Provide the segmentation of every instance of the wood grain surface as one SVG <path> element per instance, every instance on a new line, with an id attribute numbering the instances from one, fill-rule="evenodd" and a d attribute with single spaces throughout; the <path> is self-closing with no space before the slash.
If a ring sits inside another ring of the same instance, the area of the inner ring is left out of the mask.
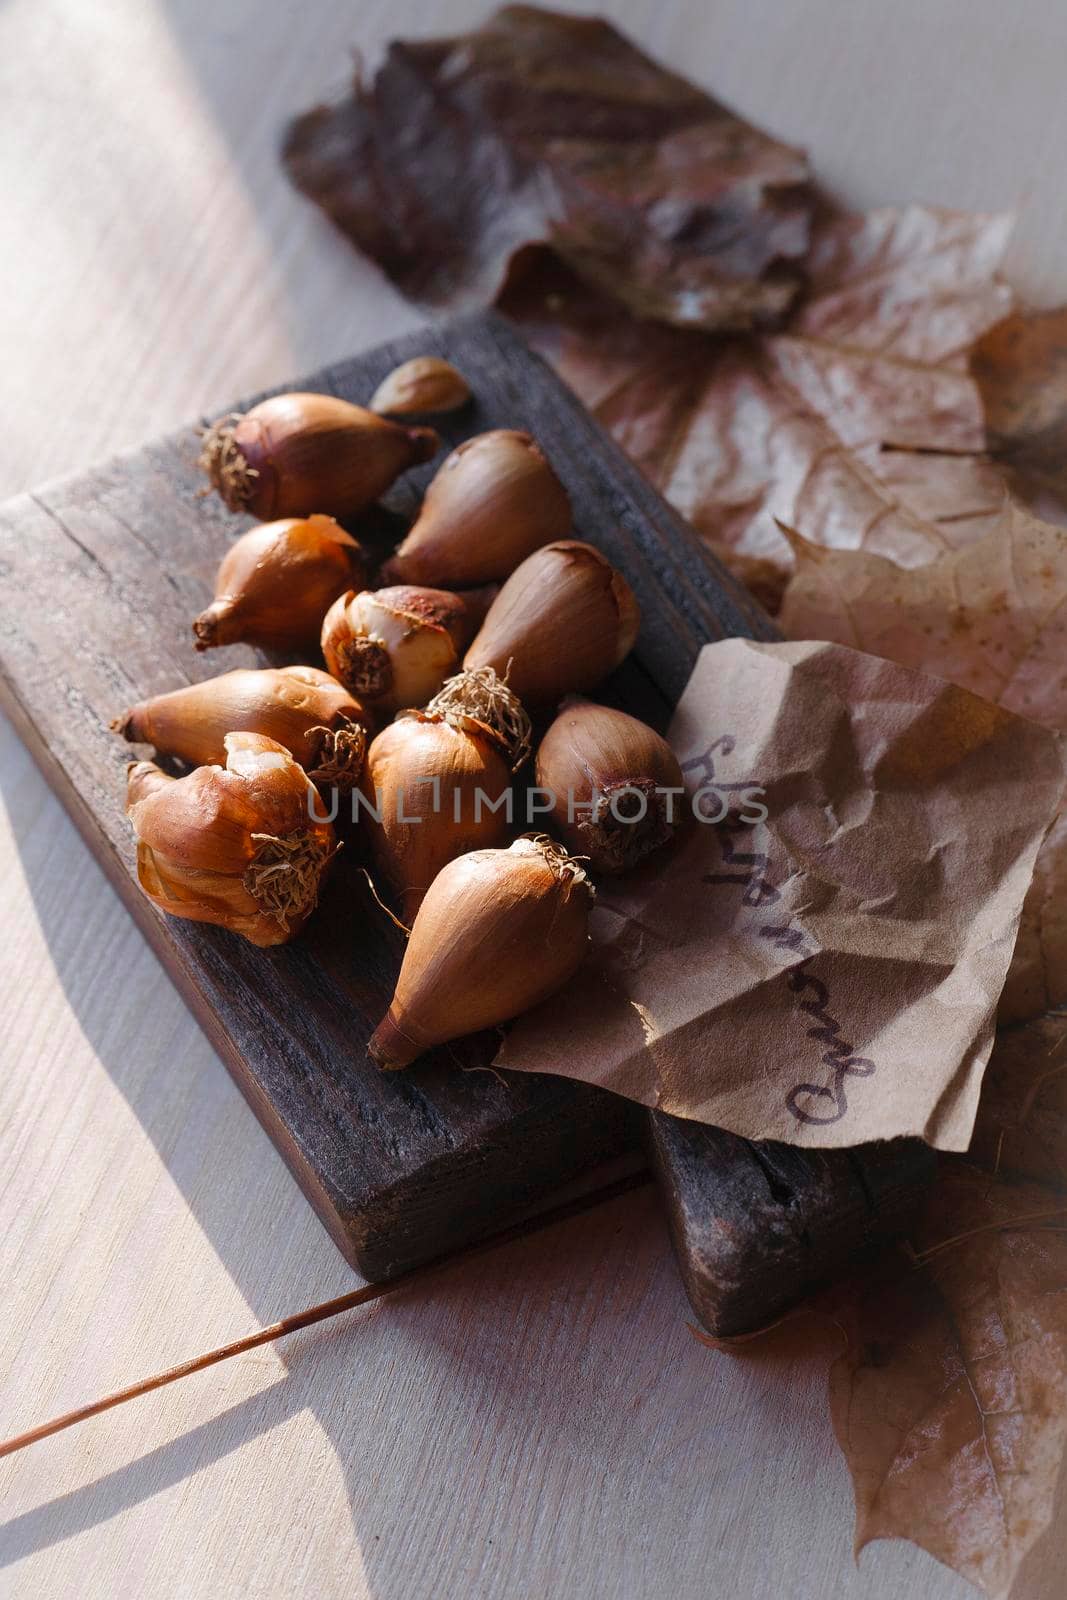
<path id="1" fill-rule="evenodd" d="M 5 1462 L 0 1477 L 0 1591 L 4 1596 L 235 1600 L 240 1596 L 415 1600 L 451 1592 L 486 1600 L 551 1596 L 755 1600 L 961 1600 L 972 1591 L 916 1549 L 882 1543 L 851 1561 L 851 1493 L 827 1423 L 824 1371 L 837 1345 L 832 1329 L 787 1328 L 738 1357 L 696 1343 L 658 1202 L 650 1191 L 459 1270 L 437 1286 L 203 1375 Z M 0 496 L 79 469 L 249 393 L 416 326 L 419 318 L 288 189 L 275 163 L 284 118 L 342 86 L 354 42 L 372 54 L 391 33 L 428 34 L 470 25 L 483 10 L 471 0 L 251 4 L 253 0 L 8 0 L 0 9 L 5 138 L 0 143 L 5 225 Z M 0 1065 L 0 1426 L 6 1432 L 349 1286 L 351 1278 L 212 1050 L 14 735 L 0 729 Z M 648 47 L 784 137 L 810 146 L 818 169 L 846 200 L 1024 207 L 1015 255 L 1016 276 L 1041 297 L 1067 296 L 1067 224 L 1059 195 L 1067 110 L 1058 82 L 1067 49 L 1067 13 L 1047 0 L 940 0 L 716 0 L 613 1 L 603 7 Z M 1016 1600 L 1058 1600 L 1067 1563 L 1067 1503 L 1025 1568 Z"/>

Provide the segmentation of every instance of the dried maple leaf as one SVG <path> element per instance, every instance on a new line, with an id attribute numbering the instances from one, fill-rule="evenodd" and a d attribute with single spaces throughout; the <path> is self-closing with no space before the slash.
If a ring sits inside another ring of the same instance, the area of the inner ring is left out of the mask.
<path id="1" fill-rule="evenodd" d="M 451 40 L 394 44 L 372 85 L 357 80 L 351 99 L 300 117 L 289 130 L 284 154 L 291 176 L 411 297 L 450 307 L 485 302 L 497 295 L 681 512 L 772 604 L 791 560 L 776 517 L 828 547 L 865 548 L 911 567 L 980 536 L 1000 507 L 1001 475 L 980 455 L 985 441 L 982 404 L 968 366 L 968 349 L 1011 310 L 1011 295 L 996 278 L 1009 220 L 915 206 L 843 218 L 815 199 L 802 156 L 745 123 L 685 80 L 658 67 L 606 23 L 512 5 L 474 32 Z M 777 332 L 719 339 L 706 334 L 773 325 Z"/>
<path id="2" fill-rule="evenodd" d="M 452 307 L 491 302 L 503 280 L 510 257 L 525 244 L 547 243 L 589 283 L 599 284 L 638 315 L 703 328 L 745 327 L 781 315 L 796 296 L 813 207 L 804 156 L 753 127 L 682 78 L 655 64 L 606 22 L 516 4 L 499 10 L 482 28 L 451 40 L 394 43 L 372 85 L 356 80 L 350 100 L 299 117 L 288 132 L 283 155 L 291 177 L 411 298 Z"/>
<path id="3" fill-rule="evenodd" d="M 852 1475 L 857 1507 L 856 1548 L 885 1537 L 907 1537 L 992 1595 L 1005 1595 L 1024 1555 L 1048 1525 L 1067 1438 L 1067 1200 L 1038 1185 L 1005 1185 L 974 1168 L 958 1167 L 944 1175 L 917 1240 L 918 1263 L 884 1271 L 867 1284 L 853 1307 L 848 1348 L 831 1371 L 831 1407 L 835 1430 Z"/>
<path id="4" fill-rule="evenodd" d="M 982 536 L 1001 512 L 1005 491 L 1000 473 L 980 454 L 985 442 L 983 406 L 967 365 L 971 343 L 1002 316 L 1012 297 L 995 275 L 1009 233 L 1008 219 L 911 207 L 820 221 L 809 254 L 809 286 L 784 332 L 727 339 L 701 338 L 633 319 L 541 256 L 519 261 L 500 302 L 676 507 L 724 553 L 777 570 L 790 566 L 789 550 L 775 524 L 785 521 L 822 546 L 873 551 L 906 566 L 918 566 Z"/>
<path id="5" fill-rule="evenodd" d="M 791 533 L 797 564 L 782 605 L 780 624 L 788 638 L 833 640 L 948 679 L 1012 711 L 1060 730 L 1067 730 L 1067 530 L 1041 521 L 1016 505 L 1008 505 L 993 530 L 972 546 L 947 553 L 920 569 L 907 570 L 866 551 L 827 550 Z"/>
<path id="6" fill-rule="evenodd" d="M 872 443 L 922 449 L 981 450 L 985 444 L 982 413 L 967 364 L 968 351 L 977 337 L 1004 315 L 1011 302 L 1010 291 L 995 277 L 1010 235 L 1011 218 L 909 206 L 831 220 L 815 237 L 808 259 L 809 289 L 785 336 L 774 341 L 775 363 L 793 389 L 803 395 L 815 412 L 831 421 L 840 440 L 854 448 Z"/>

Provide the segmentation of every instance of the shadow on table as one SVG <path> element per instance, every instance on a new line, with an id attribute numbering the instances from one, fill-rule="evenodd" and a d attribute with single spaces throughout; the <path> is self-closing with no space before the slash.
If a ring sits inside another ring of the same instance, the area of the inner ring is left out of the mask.
<path id="1" fill-rule="evenodd" d="M 368 1590 L 379 1600 L 437 1594 L 449 1562 L 458 1563 L 454 1584 L 468 1586 L 487 1546 L 527 1519 L 520 1504 L 550 1474 L 550 1493 L 572 1507 L 574 1560 L 596 1562 L 577 1524 L 590 1510 L 637 1547 L 646 1535 L 632 1511 L 709 1521 L 723 1473 L 745 1474 L 750 1466 L 713 1397 L 719 1359 L 686 1332 L 686 1305 L 652 1189 L 450 1269 L 427 1284 L 277 1345 L 288 1376 L 179 1437 L 70 1493 L 29 1511 L 0 1527 L 0 1563 L 6 1564 L 112 1518 L 306 1411 L 314 1413 L 343 1471 Z M 7 723 L 0 725 L 0 796 L 8 811 L 30 894 L 60 982 L 89 1043 L 154 1145 L 206 1237 L 257 1318 L 264 1323 L 349 1287 L 351 1276 L 208 1045 L 191 1054 L 186 1015 L 177 994 L 159 986 L 156 960 L 87 853 L 72 872 L 73 828 L 37 776 Z M 430 1473 L 478 1487 L 463 1497 L 464 1526 L 457 1540 L 448 1495 L 428 1494 L 421 1522 L 425 1565 L 412 1569 L 413 1490 Z M 128 1010 L 116 1016 L 115 986 L 100 983 L 94 969 L 103 960 L 125 973 Z M 161 1074 L 158 1041 L 173 1027 L 187 1054 Z M 398 1382 L 419 1398 L 407 1422 L 403 1406 L 380 1401 Z M 204 1346 L 226 1339 L 229 1329 L 200 1327 L 190 1318 L 190 1339 Z M 133 1405 L 174 1405 L 177 1390 Z M 204 1174 L 225 1163 L 225 1181 L 204 1182 Z M 84 904 L 92 920 L 87 928 L 71 910 Z M 108 1417 L 85 1424 L 104 1434 Z"/>

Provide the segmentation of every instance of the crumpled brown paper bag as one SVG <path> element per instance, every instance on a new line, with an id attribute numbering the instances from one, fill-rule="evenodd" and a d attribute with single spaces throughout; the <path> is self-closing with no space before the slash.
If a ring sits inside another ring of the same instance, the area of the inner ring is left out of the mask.
<path id="1" fill-rule="evenodd" d="M 967 1148 L 1002 988 L 1035 855 L 1064 790 L 1065 752 L 1061 737 L 942 681 L 834 644 L 728 641 L 704 648 L 668 732 L 698 811 L 725 823 L 691 821 L 679 840 L 628 877 L 602 883 L 593 917 L 593 953 L 565 990 L 516 1022 L 495 1059 L 500 1067 L 583 1079 L 669 1113 L 713 1124 L 750 1138 L 823 1148 L 911 1134 L 949 1151 Z"/>

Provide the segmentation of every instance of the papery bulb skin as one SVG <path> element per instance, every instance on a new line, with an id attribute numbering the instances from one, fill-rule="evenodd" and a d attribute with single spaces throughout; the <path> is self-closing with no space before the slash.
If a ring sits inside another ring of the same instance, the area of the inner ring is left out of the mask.
<path id="1" fill-rule="evenodd" d="M 192 623 L 198 651 L 241 642 L 279 651 L 295 651 L 318 644 L 323 618 L 336 597 L 347 589 L 363 587 L 367 580 L 367 566 L 360 544 L 331 517 L 314 515 L 305 519 L 287 518 L 252 528 L 231 546 L 217 572 L 214 601 Z"/>
<path id="2" fill-rule="evenodd" d="M 549 544 L 528 557 L 503 585 L 464 659 L 464 669 L 492 668 L 527 707 L 552 706 L 567 694 L 587 691 L 605 678 L 626 656 L 634 644 L 640 624 L 640 610 L 629 584 L 595 547 L 574 539 Z"/>
<path id="3" fill-rule="evenodd" d="M 128 810 L 139 801 L 177 781 L 175 776 L 162 770 L 154 763 L 146 761 L 130 762 L 126 766 L 127 789 L 126 802 Z"/>
<path id="4" fill-rule="evenodd" d="M 370 1056 L 384 1069 L 400 1069 L 434 1046 L 508 1021 L 548 997 L 574 974 L 587 954 L 592 888 L 581 867 L 544 836 L 519 838 L 509 849 L 478 850 L 455 859 L 438 874 L 425 896 L 414 921 L 392 1003 L 368 1046 Z"/>
<path id="5" fill-rule="evenodd" d="M 321 647 L 329 670 L 363 703 L 374 708 L 380 719 L 402 709 L 422 708 L 459 664 L 460 655 L 475 626 L 464 599 L 447 591 L 400 584 L 375 591 L 348 592 L 338 598 L 322 620 Z"/>
<path id="6" fill-rule="evenodd" d="M 401 425 L 334 396 L 296 392 L 271 397 L 244 413 L 221 418 L 205 434 L 199 463 L 227 507 L 266 520 L 323 513 L 335 517 L 352 516 L 374 503 L 405 470 L 432 458 L 442 441 L 433 429 Z"/>
<path id="7" fill-rule="evenodd" d="M 391 581 L 461 588 L 506 578 L 533 550 L 571 531 L 572 514 L 569 497 L 537 443 L 520 430 L 496 430 L 467 440 L 451 453 L 432 479 L 416 522 L 382 573 Z"/>
<path id="8" fill-rule="evenodd" d="M 150 763 L 134 763 L 127 775 L 128 813 L 137 838 L 138 880 L 143 891 L 160 909 L 178 918 L 221 925 L 260 947 L 286 943 L 298 933 L 316 906 L 322 879 L 337 849 L 333 826 L 322 819 L 314 787 L 286 749 L 274 741 L 253 733 L 233 733 L 226 736 L 226 766 L 204 766 L 180 779 L 158 781 Z"/>
<path id="9" fill-rule="evenodd" d="M 359 781 L 373 720 L 364 707 L 329 674 L 313 667 L 293 666 L 284 668 L 240 669 L 142 701 L 114 720 L 110 727 L 131 742 L 150 744 L 160 753 L 178 758 L 192 765 L 226 764 L 226 735 L 234 731 L 262 734 L 284 747 L 314 782 L 349 792 Z"/>
<path id="10" fill-rule="evenodd" d="M 369 806 L 361 815 L 361 830 L 367 839 L 375 869 L 395 891 L 404 922 L 410 922 L 435 877 L 451 861 L 466 852 L 505 844 L 510 833 L 510 765 L 491 729 L 473 720 L 415 713 L 403 716 L 380 732 L 370 746 L 361 788 Z"/>
<path id="11" fill-rule="evenodd" d="M 587 858 L 593 871 L 609 875 L 621 874 L 670 841 L 680 826 L 684 815 L 684 782 L 679 764 L 667 741 L 641 721 L 623 712 L 581 700 L 564 706 L 544 735 L 536 755 L 536 783 L 554 800 L 549 820 L 553 830 L 573 853 Z"/>

